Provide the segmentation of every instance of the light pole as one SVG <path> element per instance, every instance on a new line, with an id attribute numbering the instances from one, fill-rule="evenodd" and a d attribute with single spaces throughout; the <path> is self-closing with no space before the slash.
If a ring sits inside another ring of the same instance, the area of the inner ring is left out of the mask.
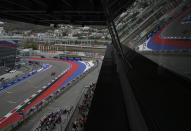
<path id="1" fill-rule="evenodd" d="M 15 56 L 15 62 L 14 67 L 15 69 L 16 61 L 17 51 L 17 47 L 16 49 Z"/>
<path id="2" fill-rule="evenodd" d="M 4 66 L 5 68 L 5 59 L 3 59 Z"/>

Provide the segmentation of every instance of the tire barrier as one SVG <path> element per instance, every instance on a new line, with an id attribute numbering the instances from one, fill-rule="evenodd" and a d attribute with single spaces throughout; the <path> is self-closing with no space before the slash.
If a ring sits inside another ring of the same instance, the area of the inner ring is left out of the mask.
<path id="1" fill-rule="evenodd" d="M 41 90 L 38 91 L 29 98 L 24 101 L 24 102 L 19 105 L 13 110 L 9 113 L 8 112 L 7 116 L 1 119 L 0 123 L 1 125 L 2 121 L 10 116 L 14 113 L 19 113 L 20 117 L 19 119 L 17 118 L 18 121 L 13 123 L 11 119 L 10 122 L 11 124 L 1 130 L 5 130 L 8 131 L 12 130 L 22 123 L 25 120 L 35 113 L 41 109 L 51 101 L 55 99 L 61 95 L 64 91 L 75 84 L 80 80 L 86 76 L 86 75 L 97 67 L 98 63 L 98 61 L 96 61 L 93 67 L 87 70 L 73 80 L 73 81 L 66 85 L 59 88 L 55 91 L 42 100 L 38 102 L 38 103 L 34 105 L 25 112 L 27 113 L 24 113 L 24 109 L 34 101 L 37 96 L 39 96 L 54 83 L 67 72 L 68 69 L 61 73 L 61 74 L 54 82 L 50 83 L 49 84 L 46 88 L 46 86 L 43 86 Z"/>

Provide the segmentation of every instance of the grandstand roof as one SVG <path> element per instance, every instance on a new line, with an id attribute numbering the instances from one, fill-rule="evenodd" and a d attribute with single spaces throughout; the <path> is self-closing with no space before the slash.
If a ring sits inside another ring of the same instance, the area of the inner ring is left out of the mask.
<path id="1" fill-rule="evenodd" d="M 106 25 L 106 20 L 107 20 L 104 13 L 103 4 L 102 5 L 103 1 L 105 4 L 112 13 L 112 15 L 111 19 L 113 19 L 125 10 L 134 0 L 1 0 L 0 5 L 0 17 L 2 18 L 19 21 L 30 23 L 43 25 L 58 24 L 66 24 L 87 25 Z"/>

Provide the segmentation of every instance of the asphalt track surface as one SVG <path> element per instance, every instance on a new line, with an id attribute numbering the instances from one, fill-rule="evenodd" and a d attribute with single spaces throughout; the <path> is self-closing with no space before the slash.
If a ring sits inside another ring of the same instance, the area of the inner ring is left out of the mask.
<path id="1" fill-rule="evenodd" d="M 32 131 L 36 126 L 42 117 L 48 113 L 57 111 L 59 109 L 68 106 L 76 104 L 76 103 L 79 99 L 79 95 L 80 95 L 85 86 L 89 85 L 93 82 L 97 82 L 97 79 L 100 71 L 101 65 L 101 63 L 99 63 L 98 67 L 96 69 L 89 73 L 82 79 L 76 84 L 71 87 L 67 90 L 59 97 L 55 100 L 54 100 L 45 107 L 43 109 L 32 116 L 17 129 L 19 131 L 25 131 L 30 130 Z"/>
<path id="2" fill-rule="evenodd" d="M 162 37 L 173 37 L 173 39 L 177 38 L 178 39 L 179 37 L 184 38 L 189 38 L 191 37 L 190 35 L 191 31 L 191 27 L 190 25 L 191 23 L 182 23 L 184 18 L 189 15 L 191 14 L 191 7 L 187 9 L 187 10 L 177 17 L 177 19 L 176 19 L 169 24 L 168 24 L 167 28 L 164 29 L 160 36 L 160 37 L 164 38 Z"/>
<path id="3" fill-rule="evenodd" d="M 28 98 L 34 93 L 43 87 L 47 85 L 47 83 L 51 82 L 52 79 L 58 75 L 63 71 L 69 67 L 69 64 L 64 62 L 50 61 L 43 61 L 43 63 L 52 65 L 52 67 L 42 72 L 37 74 L 29 79 L 26 80 L 9 89 L 3 93 L 0 94 L 0 104 L 1 102 L 0 111 L 0 117 L 2 117 L 7 114 L 7 113 L 13 109 L 18 105 Z M 51 76 L 51 73 L 54 72 L 57 74 L 55 76 Z"/>

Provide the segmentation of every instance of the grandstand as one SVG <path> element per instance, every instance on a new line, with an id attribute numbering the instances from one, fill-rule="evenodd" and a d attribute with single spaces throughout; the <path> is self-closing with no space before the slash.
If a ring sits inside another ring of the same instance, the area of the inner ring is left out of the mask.
<path id="1" fill-rule="evenodd" d="M 15 65 L 17 51 L 16 47 L 17 49 L 18 44 L 16 42 L 12 41 L 0 41 L 0 74 L 4 73 L 4 71 L 8 70 L 14 67 Z"/>

